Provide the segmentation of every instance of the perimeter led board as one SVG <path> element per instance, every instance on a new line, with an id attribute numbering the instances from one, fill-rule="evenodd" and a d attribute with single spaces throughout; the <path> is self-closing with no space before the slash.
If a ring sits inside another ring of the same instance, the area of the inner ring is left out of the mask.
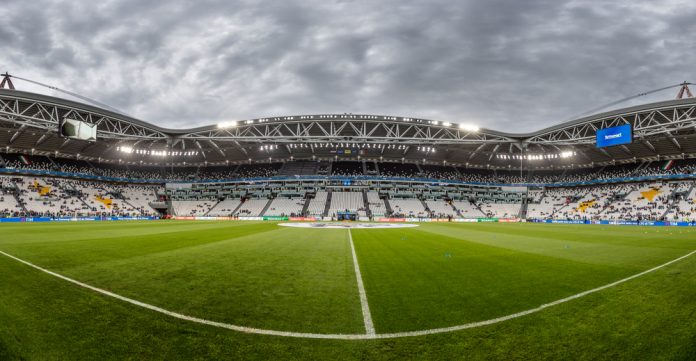
<path id="1" fill-rule="evenodd" d="M 599 148 L 614 146 L 624 144 L 630 144 L 633 139 L 632 132 L 632 128 L 630 124 L 624 125 L 608 128 L 598 130 L 596 134 L 596 146 Z"/>

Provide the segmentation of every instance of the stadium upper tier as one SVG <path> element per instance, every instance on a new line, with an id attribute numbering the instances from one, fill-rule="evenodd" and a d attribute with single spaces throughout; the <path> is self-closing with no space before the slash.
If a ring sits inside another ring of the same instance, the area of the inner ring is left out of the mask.
<path id="1" fill-rule="evenodd" d="M 235 181 L 253 179 L 296 179 L 300 177 L 318 179 L 330 178 L 339 179 L 385 179 L 447 181 L 463 183 L 502 184 L 512 185 L 519 184 L 532 184 L 561 185 L 571 183 L 610 180 L 620 182 L 627 178 L 670 176 L 692 179 L 696 174 L 696 159 L 673 160 L 635 163 L 560 170 L 528 170 L 524 172 L 496 169 L 486 169 L 459 167 L 450 165 L 434 165 L 393 162 L 358 161 L 298 161 L 255 163 L 249 162 L 245 164 L 225 166 L 205 166 L 171 167 L 102 163 L 85 160 L 78 160 L 48 156 L 0 153 L 0 174 L 27 174 L 26 172 L 47 171 L 51 174 L 74 178 L 102 177 L 134 182 L 164 183 L 170 181 L 201 182 L 220 181 Z"/>
<path id="2" fill-rule="evenodd" d="M 327 114 L 274 117 L 232 121 L 221 124 L 189 129 L 168 129 L 105 109 L 69 100 L 21 91 L 0 89 L 0 147 L 4 147 L 6 153 L 22 153 L 79 159 L 100 163 L 125 164 L 131 166 L 209 166 L 236 165 L 251 162 L 283 162 L 293 160 L 354 161 L 391 161 L 472 168 L 559 170 L 639 161 L 690 158 L 696 156 L 696 98 L 659 102 L 611 111 L 582 118 L 530 133 L 514 134 L 447 121 L 381 115 L 345 114 Z M 597 148 L 594 143 L 596 130 L 623 124 L 631 124 L 634 139 L 633 143 L 607 148 Z M 59 136 L 59 124 L 66 118 L 96 125 L 97 141 L 78 140 Z"/>

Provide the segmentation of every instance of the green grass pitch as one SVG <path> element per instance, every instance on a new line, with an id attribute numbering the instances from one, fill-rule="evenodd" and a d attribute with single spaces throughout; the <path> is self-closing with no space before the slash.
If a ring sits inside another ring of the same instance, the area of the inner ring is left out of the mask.
<path id="1" fill-rule="evenodd" d="M 0 254 L 0 360 L 177 359 L 333 359 L 443 359 L 647 359 L 696 360 L 696 254 L 628 282 L 521 317 L 486 326 L 426 336 L 368 340 L 328 340 L 295 338 L 243 333 L 177 319 L 80 287 Z M 75 280 L 184 315 L 257 329 L 324 334 L 365 334 L 365 329 L 348 230 L 286 228 L 270 222 L 221 222 L 161 221 L 124 223 L 0 224 L 0 251 Z M 696 228 L 479 223 L 434 223 L 399 229 L 353 229 L 351 233 L 376 333 L 381 334 L 441 328 L 497 318 L 526 310 L 625 278 L 696 251 Z"/>

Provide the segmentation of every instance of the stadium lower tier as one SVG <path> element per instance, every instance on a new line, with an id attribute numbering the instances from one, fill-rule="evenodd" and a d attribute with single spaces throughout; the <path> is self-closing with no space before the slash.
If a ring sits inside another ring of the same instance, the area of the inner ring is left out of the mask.
<path id="1" fill-rule="evenodd" d="M 36 176 L 0 176 L 0 216 L 4 217 L 153 216 L 277 217 L 307 217 L 337 219 L 350 215 L 363 220 L 385 217 L 400 218 L 502 218 L 520 219 L 694 221 L 696 217 L 696 181 L 663 181 L 624 183 L 591 186 L 538 188 L 521 186 L 496 186 L 379 181 L 351 185 L 319 180 L 315 181 L 290 180 L 262 182 L 136 184 L 107 182 Z"/>

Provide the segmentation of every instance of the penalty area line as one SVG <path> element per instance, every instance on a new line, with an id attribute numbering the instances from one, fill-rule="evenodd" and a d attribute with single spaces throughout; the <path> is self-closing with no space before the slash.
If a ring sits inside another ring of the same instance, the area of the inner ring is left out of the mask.
<path id="1" fill-rule="evenodd" d="M 352 237 L 352 233 L 350 229 L 348 229 L 349 240 L 351 248 L 353 262 L 356 276 L 362 311 L 365 329 L 366 329 L 366 334 L 374 337 L 376 334 L 368 302 L 367 297 L 362 278 Z"/>

